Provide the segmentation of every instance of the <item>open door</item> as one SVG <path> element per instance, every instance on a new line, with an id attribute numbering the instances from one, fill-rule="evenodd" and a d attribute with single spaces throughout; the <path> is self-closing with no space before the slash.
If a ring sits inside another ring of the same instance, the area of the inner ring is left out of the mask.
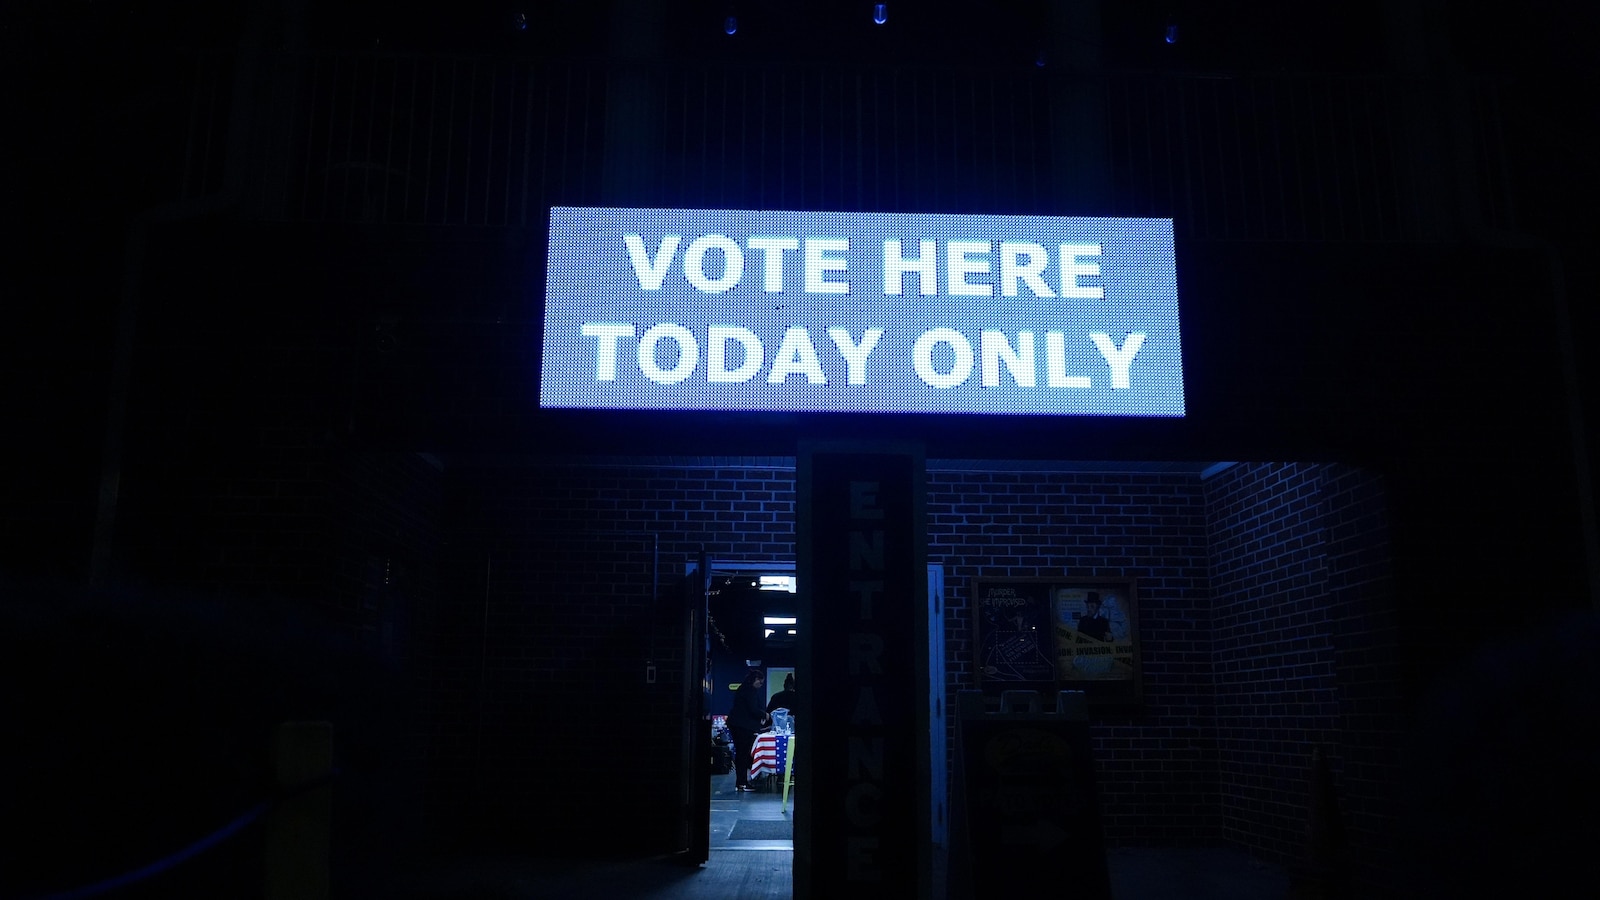
<path id="1" fill-rule="evenodd" d="M 711 691 L 707 619 L 707 595 L 711 574 L 708 559 L 702 550 L 695 566 L 684 579 L 681 616 L 684 629 L 684 645 L 682 750 L 680 795 L 682 812 L 679 846 L 685 848 L 680 860 L 687 865 L 701 865 L 709 859 L 710 795 L 707 781 L 710 752 L 709 696 Z"/>
<path id="2" fill-rule="evenodd" d="M 947 853 L 949 848 L 949 783 L 947 762 L 946 681 L 944 626 L 944 575 L 942 563 L 928 563 L 927 568 L 928 577 L 929 689 L 929 723 L 930 727 L 929 758 L 930 788 L 929 793 L 932 842 L 938 853 Z"/>

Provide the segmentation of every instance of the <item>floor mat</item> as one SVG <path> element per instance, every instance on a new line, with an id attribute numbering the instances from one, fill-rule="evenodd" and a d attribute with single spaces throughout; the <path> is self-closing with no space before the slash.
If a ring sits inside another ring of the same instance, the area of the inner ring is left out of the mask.
<path id="1" fill-rule="evenodd" d="M 793 824 L 791 820 L 739 819 L 735 823 L 727 840 L 793 840 Z"/>

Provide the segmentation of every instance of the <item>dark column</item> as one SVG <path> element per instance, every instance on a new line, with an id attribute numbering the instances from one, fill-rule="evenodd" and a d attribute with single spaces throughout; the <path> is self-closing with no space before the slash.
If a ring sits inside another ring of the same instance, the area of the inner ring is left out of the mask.
<path id="1" fill-rule="evenodd" d="M 796 747 L 795 897 L 859 896 L 864 888 L 929 897 L 932 890 L 928 755 L 929 740 L 924 463 L 920 448 L 855 445 L 802 446 L 797 465 L 798 577 L 801 628 L 797 679 L 805 685 L 797 718 L 803 724 Z"/>
<path id="2" fill-rule="evenodd" d="M 652 202 L 657 182 L 661 105 L 659 98 L 660 61 L 664 50 L 662 42 L 664 13 L 662 0 L 621 0 L 613 5 L 610 23 L 610 69 L 606 74 L 605 133 L 602 192 L 605 204 L 637 207 Z"/>
<path id="3" fill-rule="evenodd" d="M 1044 54 L 1051 85 L 1050 130 L 1051 159 L 1055 188 L 1055 200 L 1060 214 L 1097 216 L 1110 215 L 1110 172 L 1106 150 L 1106 102 L 1099 47 L 1104 38 L 1100 0 L 1073 0 L 1048 5 Z"/>

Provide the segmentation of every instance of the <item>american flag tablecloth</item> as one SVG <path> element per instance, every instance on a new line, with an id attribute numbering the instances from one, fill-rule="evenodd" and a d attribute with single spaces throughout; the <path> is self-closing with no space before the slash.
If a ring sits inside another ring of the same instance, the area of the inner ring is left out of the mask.
<path id="1" fill-rule="evenodd" d="M 785 734 L 764 733 L 757 736 L 752 753 L 752 762 L 748 777 L 754 779 L 764 774 L 780 775 L 784 773 L 788 755 L 789 736 Z"/>

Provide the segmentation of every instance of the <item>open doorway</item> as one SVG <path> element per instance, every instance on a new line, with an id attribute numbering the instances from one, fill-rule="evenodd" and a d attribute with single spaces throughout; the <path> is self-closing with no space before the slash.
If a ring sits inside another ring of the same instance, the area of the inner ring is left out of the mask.
<path id="1" fill-rule="evenodd" d="M 792 791 L 791 740 L 797 739 L 790 729 L 771 728 L 756 739 L 751 767 L 746 770 L 749 791 L 736 790 L 740 760 L 725 718 L 732 708 L 739 685 L 753 669 L 762 673 L 760 707 L 765 710 L 786 684 L 797 690 L 798 636 L 804 625 L 798 612 L 793 564 L 764 564 L 730 567 L 713 563 L 707 596 L 711 714 L 713 718 L 713 743 L 725 765 L 714 766 L 708 786 L 711 798 L 709 851 L 793 850 L 794 796 Z"/>
<path id="2" fill-rule="evenodd" d="M 706 609 L 708 616 L 706 670 L 706 709 L 714 722 L 731 708 L 735 686 L 755 664 L 767 677 L 761 690 L 769 702 L 785 687 L 785 676 L 793 672 L 795 692 L 806 690 L 811 669 L 800 657 L 800 639 L 806 635 L 806 614 L 800 603 L 792 564 L 772 563 L 739 565 L 707 560 Z M 756 792 L 735 792 L 736 776 L 730 763 L 725 770 L 715 767 L 705 782 L 697 772 L 692 777 L 707 791 L 709 832 L 708 852 L 750 850 L 794 851 L 797 785 L 807 776 L 804 770 L 796 771 L 787 764 L 798 755 L 794 742 L 807 739 L 804 718 L 796 719 L 785 747 L 774 749 L 784 765 L 774 766 Z M 925 749 L 929 755 L 930 799 L 935 853 L 947 850 L 949 801 L 945 707 L 944 581 L 942 564 L 928 564 L 929 704 L 930 740 Z"/>

